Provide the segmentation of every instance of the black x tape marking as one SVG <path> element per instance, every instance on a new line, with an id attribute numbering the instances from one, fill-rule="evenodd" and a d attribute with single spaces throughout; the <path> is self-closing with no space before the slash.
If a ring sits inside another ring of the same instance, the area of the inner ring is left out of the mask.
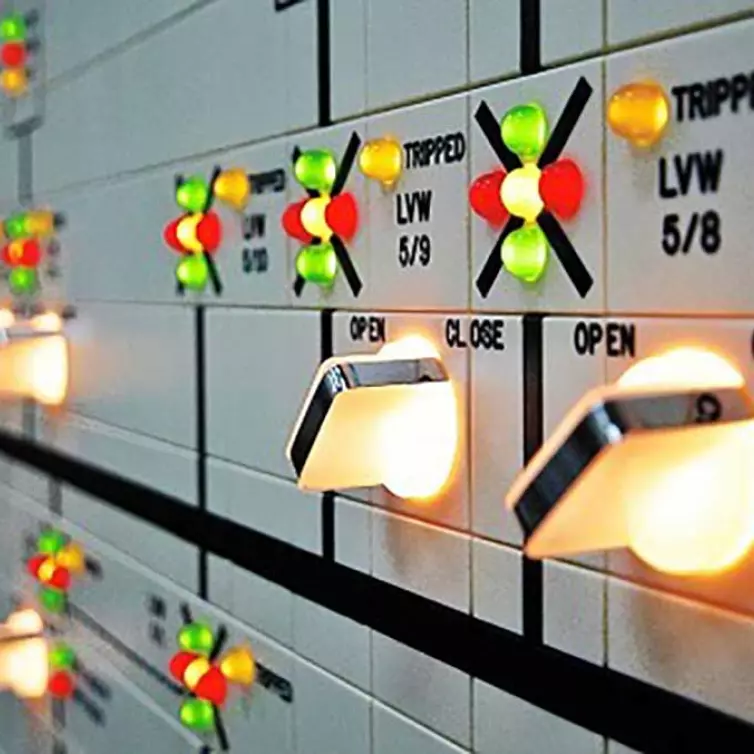
<path id="1" fill-rule="evenodd" d="M 538 161 L 538 167 L 543 168 L 557 160 L 562 152 L 591 96 L 593 89 L 585 78 L 581 77 L 578 81 L 567 102 L 552 132 Z"/>
<path id="2" fill-rule="evenodd" d="M 592 288 L 594 280 L 557 220 L 544 209 L 536 220 L 580 297 L 584 298 Z M 593 91 L 588 81 L 582 76 L 578 81 L 557 121 L 537 164 L 541 169 L 557 160 L 562 152 L 589 100 Z M 492 112 L 484 101 L 478 107 L 475 117 L 490 146 L 495 152 L 504 168 L 509 172 L 521 166 L 521 161 L 503 142 L 499 126 Z M 503 266 L 500 251 L 501 246 L 506 236 L 524 224 L 520 218 L 510 218 L 506 224 L 486 260 L 476 282 L 477 290 L 483 298 L 487 297 Z M 514 220 L 521 221 L 512 226 Z"/>
<path id="3" fill-rule="evenodd" d="M 348 251 L 347 247 L 339 236 L 333 234 L 330 240 L 333 247 L 339 264 L 346 278 L 348 284 L 354 296 L 358 296 L 363 286 L 362 282 Z M 361 143 L 358 133 L 353 132 L 350 138 L 337 172 L 330 195 L 331 197 L 335 197 L 341 193 L 352 169 Z M 301 296 L 306 280 L 297 274 L 293 288 L 294 292 L 297 297 Z M 294 165 L 301 153 L 299 147 L 293 147 L 292 158 Z M 321 194 L 317 191 L 307 190 L 309 196 L 316 197 Z"/>
<path id="4" fill-rule="evenodd" d="M 500 252 L 502 244 L 507 236 L 512 232 L 523 226 L 524 222 L 522 218 L 510 217 L 495 243 L 477 279 L 476 284 L 478 290 L 481 295 L 486 298 L 502 269 L 502 263 Z"/>
<path id="5" fill-rule="evenodd" d="M 193 618 L 191 610 L 189 606 L 184 602 L 180 607 L 180 611 L 182 620 L 185 626 L 193 622 Z"/>
<path id="6" fill-rule="evenodd" d="M 547 238 L 563 268 L 579 294 L 583 298 L 587 295 L 594 282 L 593 278 L 555 217 L 550 213 L 543 210 L 537 218 L 537 222 Z"/>
<path id="7" fill-rule="evenodd" d="M 216 265 L 211 255 L 206 250 L 202 252 L 205 261 L 207 265 L 210 278 L 214 290 L 217 295 L 222 294 L 223 286 Z"/>
<path id="8" fill-rule="evenodd" d="M 483 132 L 490 146 L 493 150 L 506 171 L 510 172 L 522 166 L 520 158 L 506 146 L 502 138 L 500 126 L 491 110 L 484 100 L 479 105 L 475 114 L 475 119 Z"/>
<path id="9" fill-rule="evenodd" d="M 227 641 L 228 635 L 227 629 L 224 625 L 220 625 L 214 640 L 214 644 L 208 659 L 211 663 L 215 661 L 222 651 Z"/>
<path id="10" fill-rule="evenodd" d="M 230 746 L 225 728 L 219 708 L 215 705 L 213 705 L 215 721 L 215 727 L 220 751 L 229 751 Z"/>
<path id="11" fill-rule="evenodd" d="M 207 198 L 204 206 L 201 213 L 205 214 L 211 209 L 215 199 L 215 184 L 222 171 L 220 166 L 215 166 L 211 175 L 209 183 L 209 188 Z"/>

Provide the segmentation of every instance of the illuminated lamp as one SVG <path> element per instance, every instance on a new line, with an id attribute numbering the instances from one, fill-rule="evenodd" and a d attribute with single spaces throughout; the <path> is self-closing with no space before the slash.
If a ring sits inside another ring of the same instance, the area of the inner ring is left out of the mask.
<path id="1" fill-rule="evenodd" d="M 300 241 L 306 244 L 311 243 L 313 238 L 303 225 L 301 215 L 303 208 L 308 201 L 306 199 L 289 205 L 285 210 L 282 216 L 282 225 L 284 230 L 287 235 Z"/>
<path id="2" fill-rule="evenodd" d="M 355 234 L 358 224 L 358 209 L 355 198 L 349 193 L 343 193 L 332 198 L 325 208 L 324 217 L 326 225 L 331 229 L 333 233 L 345 240 L 350 240 Z"/>
<path id="3" fill-rule="evenodd" d="M 455 390 L 434 346 L 423 337 L 413 336 L 385 345 L 378 354 L 330 358 L 320 366 L 291 435 L 286 452 L 302 489 L 322 491 L 382 484 L 395 495 L 416 500 L 430 499 L 440 494 L 449 481 L 456 461 L 458 438 L 458 420 Z"/>
<path id="4" fill-rule="evenodd" d="M 362 173 L 368 178 L 379 181 L 386 189 L 391 187 L 398 181 L 403 169 L 403 151 L 400 143 L 392 137 L 384 137 L 371 140 L 365 143 L 360 153 L 359 160 L 359 166 Z"/>
<path id="5" fill-rule="evenodd" d="M 220 662 L 220 669 L 225 678 L 234 683 L 244 686 L 250 686 L 254 681 L 256 674 L 256 664 L 252 653 L 247 647 L 235 647 L 228 651 Z"/>
<path id="6" fill-rule="evenodd" d="M 13 68 L 4 68 L 0 74 L 0 86 L 9 97 L 17 97 L 22 95 L 28 90 L 28 75 L 26 69 L 22 67 L 15 67 Z"/>
<path id="7" fill-rule="evenodd" d="M 501 123 L 501 136 L 507 148 L 520 157 L 525 163 L 536 160 L 543 150 L 548 137 L 548 123 L 545 111 L 538 103 L 529 103 L 511 108 L 505 115 Z"/>
<path id="8" fill-rule="evenodd" d="M 198 656 L 192 652 L 182 651 L 175 654 L 171 659 L 169 666 L 170 673 L 174 678 L 180 682 L 183 682 L 185 672 L 188 667 Z"/>
<path id="9" fill-rule="evenodd" d="M 182 627 L 179 632 L 177 638 L 179 646 L 185 651 L 200 654 L 209 654 L 214 646 L 214 635 L 209 625 L 199 622 L 193 622 Z"/>
<path id="10" fill-rule="evenodd" d="M 539 193 L 545 206 L 556 215 L 564 220 L 570 219 L 576 215 L 580 208 L 584 192 L 584 181 L 581 171 L 575 162 L 569 159 L 561 159 L 549 165 L 543 169 L 539 180 Z"/>
<path id="11" fill-rule="evenodd" d="M 328 194 L 334 183 L 337 172 L 337 164 L 335 158 L 330 151 L 322 149 L 311 149 L 300 154 L 294 163 L 294 174 L 297 180 L 304 188 Z"/>
<path id="12" fill-rule="evenodd" d="M 330 287 L 334 284 L 338 269 L 337 257 L 333 246 L 329 243 L 307 245 L 301 248 L 296 259 L 296 272 L 305 280 L 324 287 Z"/>
<path id="13" fill-rule="evenodd" d="M 526 283 L 534 283 L 540 279 L 545 272 L 549 256 L 549 248 L 544 232 L 535 224 L 530 224 L 516 230 L 507 235 L 501 247 L 501 257 L 504 267 L 510 274 Z"/>
<path id="14" fill-rule="evenodd" d="M 754 539 L 754 490 L 750 470 L 754 436 L 754 407 L 739 372 L 722 357 L 701 348 L 679 347 L 636 363 L 614 384 L 590 391 L 580 400 L 517 478 L 506 497 L 506 505 L 516 513 L 525 535 L 525 552 L 530 558 L 559 557 L 593 551 L 626 547 L 655 570 L 678 575 L 708 575 L 731 569 L 749 550 Z"/>
<path id="15" fill-rule="evenodd" d="M 613 133 L 639 148 L 649 148 L 661 139 L 670 121 L 670 106 L 667 95 L 660 85 L 650 80 L 626 84 L 615 91 L 607 104 L 607 122 Z"/>
<path id="16" fill-rule="evenodd" d="M 534 163 L 528 163 L 508 173 L 502 183 L 500 196 L 503 204 L 510 214 L 521 218 L 530 223 L 536 219 L 544 207 L 539 191 L 539 184 L 541 171 Z"/>
<path id="17" fill-rule="evenodd" d="M 506 175 L 505 170 L 499 169 L 480 176 L 473 182 L 469 190 L 469 203 L 475 213 L 494 226 L 502 226 L 509 214 L 501 199 L 501 188 Z"/>
<path id="18" fill-rule="evenodd" d="M 220 707 L 226 701 L 228 690 L 228 685 L 225 677 L 219 668 L 212 666 L 200 677 L 192 689 L 196 696 L 201 699 L 205 699 Z"/>
<path id="19" fill-rule="evenodd" d="M 38 278 L 35 268 L 17 265 L 13 267 L 10 271 L 8 278 L 9 287 L 14 294 L 21 295 L 27 295 L 33 293 L 36 289 L 38 285 Z"/>
<path id="20" fill-rule="evenodd" d="M 71 674 L 61 670 L 53 673 L 49 679 L 48 689 L 50 694 L 55 697 L 61 699 L 67 699 L 71 697 L 75 689 L 75 684 Z"/>
<path id="21" fill-rule="evenodd" d="M 179 715 L 182 723 L 186 727 L 199 732 L 208 732 L 214 730 L 215 726 L 215 709 L 211 702 L 201 699 L 193 698 L 185 701 L 181 706 Z"/>
<path id="22" fill-rule="evenodd" d="M 28 238 L 15 240 L 4 246 L 0 255 L 4 263 L 10 266 L 37 267 L 41 260 L 42 253 L 40 245 L 35 239 Z"/>
<path id="23" fill-rule="evenodd" d="M 178 205 L 189 213 L 195 214 L 203 212 L 208 202 L 210 190 L 205 180 L 200 176 L 195 175 L 185 179 L 180 184 L 176 189 L 175 199 Z"/>
<path id="24" fill-rule="evenodd" d="M 196 239 L 205 251 L 212 253 L 216 251 L 222 240 L 222 226 L 219 216 L 214 212 L 207 212 L 196 225 Z"/>
<path id="25" fill-rule="evenodd" d="M 332 231 L 325 219 L 325 212 L 331 201 L 329 195 L 324 195 L 308 199 L 304 204 L 301 210 L 300 215 L 301 224 L 307 233 L 314 238 L 318 238 L 323 242 L 328 242 L 332 235 Z"/>
<path id="26" fill-rule="evenodd" d="M 25 65 L 27 57 L 26 46 L 21 42 L 8 42 L 0 47 L 0 59 L 3 65 L 12 68 L 21 67 Z"/>
<path id="27" fill-rule="evenodd" d="M 248 175 L 243 170 L 239 169 L 233 168 L 221 172 L 214 183 L 213 190 L 216 197 L 224 202 L 238 211 L 243 210 L 247 203 L 249 198 L 251 189 Z"/>

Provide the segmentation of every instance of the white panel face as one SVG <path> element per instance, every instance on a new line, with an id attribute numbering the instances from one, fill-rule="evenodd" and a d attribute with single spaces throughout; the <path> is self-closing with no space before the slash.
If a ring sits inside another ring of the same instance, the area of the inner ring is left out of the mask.
<path id="1" fill-rule="evenodd" d="M 500 750 L 500 741 L 516 741 L 516 754 L 542 754 L 546 752 L 556 752 L 564 754 L 602 754 L 603 742 L 599 736 L 540 709 L 526 702 L 479 681 L 474 681 L 474 715 L 475 749 L 480 754 L 497 754 Z"/>
<path id="2" fill-rule="evenodd" d="M 467 613 L 470 603 L 470 541 L 467 536 L 380 511 L 375 511 L 373 519 L 373 575 L 379 578 Z"/>
<path id="3" fill-rule="evenodd" d="M 378 108 L 422 95 L 441 92 L 464 84 L 467 79 L 467 3 L 463 0 L 435 0 L 431 6 L 406 0 L 367 0 L 367 102 L 370 109 Z"/>
<path id="4" fill-rule="evenodd" d="M 603 11 L 604 3 L 600 0 L 541 0 L 540 10 L 541 18 L 541 59 L 545 65 L 597 52 L 602 48 L 603 34 Z"/>
<path id="5" fill-rule="evenodd" d="M 522 632 L 522 558 L 520 552 L 511 548 L 475 539 L 472 546 L 472 572 L 474 588 L 473 595 L 474 615 L 480 619 L 517 633 Z"/>
<path id="6" fill-rule="evenodd" d="M 64 486 L 62 493 L 62 506 L 64 517 L 84 528 L 103 541 L 117 547 L 150 568 L 190 590 L 196 590 L 198 585 L 198 553 L 197 548 L 157 528 L 144 523 L 68 486 Z"/>
<path id="7" fill-rule="evenodd" d="M 300 597 L 294 597 L 293 602 L 293 648 L 299 654 L 347 681 L 365 690 L 369 690 L 371 686 L 371 673 L 369 660 L 371 643 L 371 631 L 365 626 Z"/>
<path id="8" fill-rule="evenodd" d="M 475 317 L 467 320 L 467 331 L 460 334 L 460 338 L 471 350 L 471 414 L 470 468 L 472 491 L 472 526 L 476 533 L 515 544 L 521 541 L 520 527 L 503 503 L 503 495 L 523 464 L 523 422 L 524 380 L 522 322 L 519 318 L 505 317 Z"/>
<path id="9" fill-rule="evenodd" d="M 469 55 L 470 82 L 476 82 L 501 77 L 511 76 L 519 71 L 520 23 L 520 2 L 516 0 L 470 0 L 469 5 L 470 40 Z"/>
<path id="10" fill-rule="evenodd" d="M 184 447 L 194 447 L 196 439 L 195 356 L 195 329 L 193 311 L 187 308 L 156 306 L 92 304 L 80 305 L 76 321 L 69 328 L 71 382 L 69 390 L 69 404 L 72 411 L 108 423 L 165 440 Z"/>
<path id="11" fill-rule="evenodd" d="M 367 7 L 367 0 L 331 0 L 330 5 L 331 104 L 331 115 L 336 120 L 362 113 L 366 108 L 367 56 L 367 25 L 366 21 Z"/>
<path id="12" fill-rule="evenodd" d="M 367 138 L 371 140 L 392 136 L 403 145 L 403 172 L 397 183 L 387 190 L 379 181 L 369 179 L 369 237 L 372 304 L 379 307 L 407 309 L 465 309 L 468 303 L 468 265 L 466 217 L 464 211 L 468 178 L 467 97 L 458 96 L 427 105 L 421 105 L 369 119 Z"/>
<path id="13" fill-rule="evenodd" d="M 297 260 L 306 244 L 297 238 L 287 237 L 288 261 L 287 284 L 293 306 L 321 308 L 341 307 L 350 308 L 364 308 L 372 298 L 372 287 L 369 245 L 369 230 L 370 223 L 365 180 L 358 168 L 358 154 L 353 162 L 342 192 L 352 194 L 357 206 L 357 225 L 352 239 L 342 239 L 358 278 L 351 287 L 340 264 L 332 286 L 320 285 L 311 281 L 305 283 L 300 291 L 294 290 Z M 332 156 L 339 167 L 343 161 L 349 144 L 355 133 L 362 146 L 365 140 L 365 129 L 363 121 L 350 121 L 344 124 L 295 136 L 289 140 L 286 152 L 289 158 L 288 202 L 292 204 L 302 202 L 308 198 L 306 191 L 294 176 L 292 155 L 297 148 L 302 153 L 308 150 L 327 150 Z"/>
<path id="14" fill-rule="evenodd" d="M 749 618 L 615 580 L 610 578 L 608 590 L 609 641 L 608 664 L 611 668 L 750 721 L 754 721 L 754 700 L 751 675 L 746 671 L 754 655 L 754 625 Z"/>
<path id="15" fill-rule="evenodd" d="M 405 717 L 396 713 L 383 705 L 376 702 L 373 705 L 373 754 L 461 754 L 465 751 Z"/>
<path id="16" fill-rule="evenodd" d="M 453 668 L 379 634 L 375 633 L 373 637 L 373 690 L 374 696 L 401 712 L 465 747 L 470 745 L 471 711 L 470 684 L 469 676 Z"/>
<path id="17" fill-rule="evenodd" d="M 605 627 L 604 623 L 606 582 L 602 574 L 561 563 L 546 561 L 544 567 L 544 615 L 543 619 L 545 643 L 555 648 L 599 665 L 603 664 L 605 656 Z"/>
<path id="18" fill-rule="evenodd" d="M 553 251 L 549 249 L 546 267 L 540 279 L 534 283 L 522 282 L 502 268 L 486 297 L 477 289 L 477 280 L 501 233 L 503 225 L 491 224 L 469 209 L 471 232 L 471 280 L 472 306 L 479 309 L 503 311 L 537 310 L 552 311 L 600 311 L 604 305 L 603 276 L 602 171 L 602 88 L 600 63 L 590 62 L 479 90 L 470 96 L 470 183 L 480 176 L 501 168 L 500 162 L 475 119 L 480 103 L 486 102 L 498 124 L 511 108 L 532 102 L 539 103 L 546 112 L 551 134 L 569 97 L 582 76 L 592 89 L 591 94 L 559 158 L 570 159 L 576 163 L 583 177 L 584 191 L 581 205 L 574 216 L 558 222 L 593 280 L 583 298 Z"/>
<path id="19" fill-rule="evenodd" d="M 321 495 L 300 491 L 292 481 L 279 479 L 252 471 L 220 460 L 210 459 L 208 463 L 208 508 L 239 523 L 312 552 L 321 553 Z"/>
<path id="20" fill-rule="evenodd" d="M 213 455 L 229 459 L 257 469 L 292 478 L 294 470 L 284 455 L 288 438 L 319 362 L 320 352 L 320 316 L 313 312 L 210 310 L 206 316 L 207 350 L 206 354 L 207 376 L 208 450 Z"/>
<path id="21" fill-rule="evenodd" d="M 54 425 L 49 425 L 45 435 L 40 440 L 80 460 L 138 482 L 194 505 L 196 501 L 197 456 L 194 452 L 174 445 L 130 432 L 92 420 L 70 414 Z"/>
<path id="22" fill-rule="evenodd" d="M 677 2 L 673 0 L 661 0 L 649 4 L 643 3 L 638 11 L 635 0 L 606 0 L 608 42 L 611 46 L 622 44 L 626 42 L 654 37 L 668 32 L 715 21 L 751 9 L 750 0 L 697 0 L 693 3 Z"/>
<path id="23" fill-rule="evenodd" d="M 606 64 L 606 97 L 610 97 L 617 88 L 642 79 L 652 79 L 662 86 L 669 99 L 671 119 L 665 137 L 651 150 L 637 150 L 607 129 L 607 305 L 611 311 L 679 313 L 747 313 L 752 309 L 750 292 L 754 283 L 749 240 L 753 231 L 750 177 L 754 161 L 747 147 L 752 121 L 748 90 L 749 59 L 747 53 L 754 39 L 754 22 L 742 22 L 724 30 L 715 30 L 611 57 Z M 704 97 L 708 81 L 721 81 L 720 88 L 729 85 L 729 97 L 721 102 Z"/>
<path id="24" fill-rule="evenodd" d="M 38 189 L 48 189 L 90 179 L 269 136 L 313 124 L 315 116 L 316 86 L 314 3 L 300 3 L 279 14 L 271 3 L 249 3 L 244 0 L 226 0 L 209 4 L 175 24 L 51 91 L 47 99 L 47 125 L 35 143 L 35 184 Z M 240 50 L 254 50 L 254 58 L 240 60 Z M 149 113 L 149 138 L 145 138 L 144 119 Z M 212 51 L 196 58 L 197 50 Z M 249 74 L 249 66 L 257 66 L 254 75 Z M 261 65 L 269 75 L 259 75 Z"/>
<path id="25" fill-rule="evenodd" d="M 371 754 L 371 705 L 368 697 L 304 661 L 297 661 L 294 667 L 295 700 L 294 715 L 295 736 L 298 754 Z"/>
<path id="26" fill-rule="evenodd" d="M 172 16 L 197 4 L 192 0 L 160 0 L 138 5 L 115 5 L 109 8 L 102 4 L 92 4 L 82 0 L 62 0 L 61 2 L 47 3 L 45 11 L 45 19 L 47 54 L 47 81 L 53 80 L 61 74 L 88 62 L 96 56 L 147 32 L 156 25 L 164 22 Z"/>

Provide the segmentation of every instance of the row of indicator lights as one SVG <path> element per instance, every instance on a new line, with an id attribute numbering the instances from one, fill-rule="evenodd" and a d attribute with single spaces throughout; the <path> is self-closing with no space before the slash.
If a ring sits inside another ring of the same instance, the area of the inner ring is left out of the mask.
<path id="1" fill-rule="evenodd" d="M 29 73 L 28 62 L 29 54 L 38 42 L 29 38 L 29 30 L 36 22 L 36 15 L 32 14 L 24 15 L 14 11 L 0 19 L 0 60 L 2 67 L 0 74 L 0 87 L 9 98 L 17 98 L 23 95 L 28 91 L 29 83 Z"/>
<path id="2" fill-rule="evenodd" d="M 74 577 L 81 575 L 85 570 L 85 558 L 83 548 L 72 540 L 64 533 L 52 528 L 41 532 L 36 543 L 36 553 L 27 561 L 27 570 L 39 584 L 39 602 L 46 610 L 54 614 L 62 613 L 67 608 L 67 595 Z"/>
<path id="3" fill-rule="evenodd" d="M 614 384 L 587 392 L 519 475 L 506 496 L 506 506 L 515 513 L 525 533 L 525 554 L 533 558 L 557 557 L 624 546 L 656 570 L 677 575 L 713 574 L 733 567 L 754 545 L 754 511 L 751 480 L 745 469 L 754 447 L 754 406 L 738 369 L 717 354 L 704 348 L 676 347 L 637 362 Z M 401 497 L 430 503 L 447 490 L 459 452 L 456 403 L 453 386 L 430 342 L 415 336 L 386 345 L 377 355 L 331 358 L 321 364 L 292 432 L 287 451 L 300 487 L 315 492 L 381 484 Z M 368 390 L 360 388 L 359 370 L 380 362 L 379 383 L 373 375 Z M 362 429 L 357 439 L 344 446 L 338 429 L 356 422 Z M 354 374 L 354 379 L 331 385 L 333 374 Z M 621 418 L 620 425 L 604 421 L 605 410 Z M 424 378 L 411 382 L 406 374 L 423 374 Z M 332 400 L 323 403 L 322 394 L 330 391 Z"/>
<path id="4" fill-rule="evenodd" d="M 220 712 L 228 697 L 230 684 L 247 689 L 251 687 L 256 677 L 256 664 L 251 650 L 244 646 L 232 647 L 217 660 L 226 634 L 222 630 L 216 635 L 207 624 L 200 622 L 190 622 L 180 629 L 177 640 L 180 649 L 170 660 L 169 668 L 171 675 L 183 685 L 191 696 L 181 704 L 179 716 L 183 726 L 202 733 L 223 731 Z"/>
<path id="5" fill-rule="evenodd" d="M 39 286 L 38 269 L 43 257 L 43 245 L 61 226 L 63 222 L 62 216 L 49 210 L 31 210 L 16 213 L 4 220 L 0 226 L 0 237 L 8 240 L 0 251 L 0 260 L 10 268 L 9 285 L 14 294 L 21 295 L 33 293 Z"/>
<path id="6" fill-rule="evenodd" d="M 230 169 L 224 171 L 216 170 L 211 180 L 207 181 L 201 176 L 195 175 L 178 181 L 175 193 L 176 204 L 184 211 L 183 215 L 167 225 L 163 234 L 166 244 L 183 257 L 176 267 L 175 275 L 180 291 L 186 290 L 203 291 L 211 277 L 217 293 L 221 284 L 212 258 L 222 241 L 223 230 L 220 216 L 211 209 L 216 198 L 240 213 L 244 209 L 250 194 L 250 184 L 248 176 L 240 169 Z"/>

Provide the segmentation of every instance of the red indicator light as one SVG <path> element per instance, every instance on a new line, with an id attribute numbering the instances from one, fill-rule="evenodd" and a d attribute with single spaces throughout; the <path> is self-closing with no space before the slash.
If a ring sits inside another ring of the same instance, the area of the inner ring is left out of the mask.
<path id="1" fill-rule="evenodd" d="M 199 242 L 207 252 L 214 252 L 220 244 L 222 237 L 222 228 L 219 216 L 213 212 L 208 212 L 200 221 L 197 225 L 196 230 L 196 237 Z"/>
<path id="2" fill-rule="evenodd" d="M 167 224 L 164 229 L 163 236 L 165 243 L 174 250 L 180 253 L 186 253 L 186 251 L 178 239 L 177 230 L 179 224 L 183 218 L 181 217 Z"/>
<path id="3" fill-rule="evenodd" d="M 170 674 L 179 681 L 183 682 L 184 674 L 187 668 L 199 655 L 189 652 L 178 652 L 171 660 L 169 666 Z"/>
<path id="4" fill-rule="evenodd" d="M 306 199 L 289 205 L 284 212 L 282 218 L 282 222 L 283 228 L 287 235 L 300 241 L 307 244 L 313 240 L 312 236 L 305 230 L 301 217 L 301 212 L 308 199 Z"/>
<path id="5" fill-rule="evenodd" d="M 562 159 L 544 168 L 541 175 L 539 185 L 539 192 L 542 200 L 547 208 L 562 219 L 569 219 L 576 215 L 580 207 L 584 192 L 584 182 L 582 174 L 576 163 L 569 159 Z"/>
<path id="6" fill-rule="evenodd" d="M 50 694 L 58 698 L 65 699 L 70 698 L 74 690 L 74 682 L 71 675 L 64 671 L 59 671 L 52 674 L 49 679 L 48 688 Z"/>
<path id="7" fill-rule="evenodd" d="M 197 697 L 211 702 L 217 706 L 221 706 L 225 701 L 228 689 L 226 680 L 221 671 L 217 668 L 213 666 L 201 677 L 193 690 Z"/>
<path id="8" fill-rule="evenodd" d="M 358 221 L 358 210 L 356 202 L 352 194 L 348 193 L 343 193 L 332 198 L 325 210 L 325 220 L 327 224 L 334 233 L 345 240 L 350 240 L 356 232 Z"/>
<path id="9" fill-rule="evenodd" d="M 64 591 L 69 588 L 71 581 L 70 573 L 67 569 L 60 567 L 56 567 L 51 576 L 48 583 L 51 586 Z"/>
<path id="10" fill-rule="evenodd" d="M 13 68 L 24 66 L 27 56 L 25 45 L 19 42 L 10 42 L 3 45 L 0 51 L 0 58 L 5 66 Z"/>
<path id="11" fill-rule="evenodd" d="M 469 190 L 469 201 L 473 211 L 492 225 L 501 226 L 509 216 L 501 197 L 501 190 L 502 184 L 506 177 L 505 170 L 496 170 L 489 173 L 479 176 L 472 184 Z"/>
<path id="12" fill-rule="evenodd" d="M 47 554 L 39 554 L 34 556 L 27 561 L 27 572 L 35 578 L 38 578 L 38 572 L 41 566 L 47 558 Z"/>

